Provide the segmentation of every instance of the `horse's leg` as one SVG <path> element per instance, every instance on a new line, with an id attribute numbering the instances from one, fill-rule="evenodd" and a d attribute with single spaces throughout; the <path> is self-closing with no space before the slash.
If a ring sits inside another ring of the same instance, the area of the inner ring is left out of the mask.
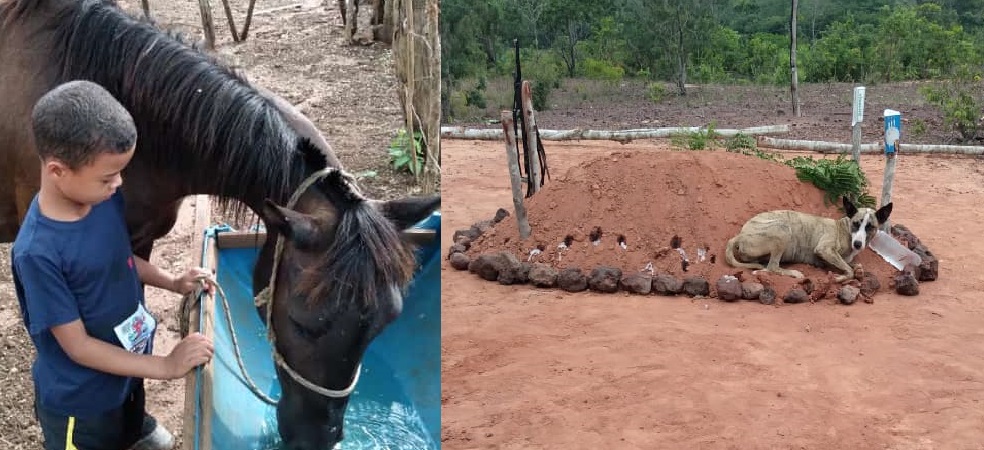
<path id="1" fill-rule="evenodd" d="M 338 7 L 340 11 L 342 17 L 343 25 L 344 27 L 347 23 L 346 6 L 346 0 L 337 0 Z"/>

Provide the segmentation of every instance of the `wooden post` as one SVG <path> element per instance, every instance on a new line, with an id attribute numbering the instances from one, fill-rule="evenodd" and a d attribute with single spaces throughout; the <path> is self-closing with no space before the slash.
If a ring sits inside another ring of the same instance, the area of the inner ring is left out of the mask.
<path id="1" fill-rule="evenodd" d="M 854 88 L 852 108 L 852 155 L 855 162 L 860 165 L 861 141 L 862 136 L 861 131 L 861 124 L 863 120 L 864 99 L 865 87 L 860 86 Z"/>
<path id="2" fill-rule="evenodd" d="M 896 153 L 886 154 L 886 163 L 883 181 L 881 201 L 880 206 L 883 206 L 891 202 L 893 185 L 896 168 Z M 889 233 L 890 227 L 890 220 L 886 220 L 886 222 L 881 225 L 882 230 Z"/>
<path id="3" fill-rule="evenodd" d="M 537 144 L 537 135 L 535 125 L 534 110 L 532 104 L 530 83 L 527 79 L 522 82 L 521 92 L 522 112 L 525 126 L 523 131 L 523 138 L 527 145 L 525 146 L 531 154 L 527 159 L 530 163 L 528 170 L 528 181 L 534 194 L 540 190 L 542 177 L 539 154 Z"/>
<path id="4" fill-rule="evenodd" d="M 210 51 L 215 49 L 215 37 L 212 14 L 210 4 L 208 0 L 199 0 L 200 10 L 205 38 L 205 48 Z"/>
<path id="5" fill-rule="evenodd" d="M 210 436 L 210 428 L 209 434 L 205 434 L 206 414 L 210 418 L 211 403 L 205 403 L 206 396 L 205 385 L 211 382 L 206 382 L 204 366 L 202 372 L 202 384 L 198 384 L 198 369 L 190 371 L 185 377 L 185 411 L 183 423 L 183 450 L 192 450 L 196 448 L 195 441 L 196 419 L 195 408 L 202 408 L 202 414 L 199 418 L 202 428 L 197 431 L 199 436 Z M 210 225 L 211 217 L 210 201 L 208 195 L 196 195 L 195 200 L 195 211 L 191 247 L 194 254 L 199 255 L 191 263 L 195 265 L 203 266 L 209 263 L 201 258 L 204 241 L 204 231 Z M 201 304 L 189 307 L 189 333 L 198 331 L 202 328 L 199 320 Z M 207 439 L 207 443 L 203 442 L 197 447 L 201 450 L 210 448 L 211 440 Z M 202 403 L 196 402 L 196 393 L 201 393 Z M 205 294 L 206 299 L 210 298 Z"/>
<path id="6" fill-rule="evenodd" d="M 149 0 L 141 0 L 142 7 L 144 14 L 145 18 L 149 19 L 151 18 L 150 13 Z"/>
<path id="7" fill-rule="evenodd" d="M 250 28 L 254 10 L 255 4 L 255 0 L 250 0 L 247 11 L 247 14 L 244 23 L 243 32 L 239 33 L 239 37 L 241 41 L 246 41 L 248 34 Z"/>
<path id="8" fill-rule="evenodd" d="M 896 161 L 901 135 L 901 114 L 897 111 L 886 109 L 884 113 L 885 131 L 885 148 L 886 164 L 882 188 L 881 207 L 891 202 L 892 191 L 896 166 Z M 890 229 L 890 220 L 886 220 L 885 223 L 881 224 L 881 229 L 888 233 Z"/>
<path id="9" fill-rule="evenodd" d="M 358 11 L 358 7 L 357 0 L 343 0 L 347 2 L 343 18 L 344 26 L 344 33 L 349 43 L 354 42 L 354 36 L 357 31 Z"/>
<path id="10" fill-rule="evenodd" d="M 240 42 L 239 36 L 234 20 L 233 14 L 231 8 L 229 4 L 229 0 L 222 0 L 224 10 L 233 40 L 236 43 Z"/>
<path id="11" fill-rule="evenodd" d="M 515 150 L 516 146 L 516 138 L 513 127 L 514 122 L 511 111 L 506 110 L 501 112 L 501 121 L 506 138 L 506 143 L 505 147 L 508 160 L 508 169 L 511 183 L 514 207 L 519 228 L 521 240 L 528 239 L 531 233 L 531 229 L 527 219 L 522 190 L 518 157 Z"/>

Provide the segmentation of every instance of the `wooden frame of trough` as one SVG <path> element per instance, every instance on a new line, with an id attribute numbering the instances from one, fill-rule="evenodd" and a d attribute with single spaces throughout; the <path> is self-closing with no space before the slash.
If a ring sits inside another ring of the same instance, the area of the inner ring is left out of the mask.
<path id="1" fill-rule="evenodd" d="M 214 375 L 213 360 L 185 376 L 185 393 L 182 450 L 213 450 L 211 441 L 212 403 L 212 383 Z M 218 251 L 224 248 L 236 248 L 253 247 L 264 244 L 266 237 L 266 232 L 229 231 L 219 234 L 206 243 L 205 231 L 211 224 L 211 209 L 208 195 L 197 195 L 195 201 L 194 230 L 192 248 L 200 252 L 195 262 L 199 266 L 217 269 Z M 198 332 L 214 340 L 214 322 L 215 307 L 214 298 L 207 293 L 203 293 L 201 299 L 189 308 L 189 332 Z M 196 405 L 196 396 L 199 401 Z"/>

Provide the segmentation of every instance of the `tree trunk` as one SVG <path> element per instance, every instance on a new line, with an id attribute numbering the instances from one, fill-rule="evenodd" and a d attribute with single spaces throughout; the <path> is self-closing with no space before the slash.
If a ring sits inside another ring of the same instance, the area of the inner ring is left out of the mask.
<path id="1" fill-rule="evenodd" d="M 796 47 L 797 25 L 797 0 L 792 0 L 792 4 L 790 22 L 790 59 L 791 81 L 791 92 L 793 113 L 796 118 L 801 116 L 800 102 L 798 90 L 798 76 L 796 60 Z"/>
<path id="2" fill-rule="evenodd" d="M 389 0 L 387 5 L 400 26 L 393 29 L 393 53 L 396 76 L 400 84 L 399 99 L 404 112 L 407 133 L 421 132 L 424 142 L 424 171 L 418 179 L 426 193 L 434 193 L 439 172 L 440 150 L 441 83 L 441 55 L 439 31 L 439 0 Z"/>
<path id="3" fill-rule="evenodd" d="M 667 127 L 663 128 L 627 130 L 584 130 L 580 129 L 560 130 L 539 129 L 540 140 L 558 141 L 571 140 L 610 140 L 624 142 L 640 139 L 652 139 L 672 137 L 676 135 L 705 131 L 703 127 Z M 453 126 L 441 127 L 442 138 L 451 139 L 490 140 L 502 140 L 504 136 L 501 129 L 478 129 Z M 783 134 L 789 132 L 789 124 L 762 126 L 739 129 L 716 129 L 714 134 L 724 137 L 732 137 L 740 133 L 749 136 L 755 136 L 773 134 Z"/>
<path id="4" fill-rule="evenodd" d="M 678 77 L 677 84 L 679 95 L 683 96 L 687 96 L 686 87 L 686 60 L 684 27 L 681 21 L 680 7 L 678 4 L 676 12 L 678 20 L 674 26 L 677 33 L 677 53 Z"/>

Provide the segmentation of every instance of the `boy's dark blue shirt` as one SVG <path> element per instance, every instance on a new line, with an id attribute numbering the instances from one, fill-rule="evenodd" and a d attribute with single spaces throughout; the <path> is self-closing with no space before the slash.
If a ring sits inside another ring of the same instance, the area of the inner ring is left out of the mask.
<path id="1" fill-rule="evenodd" d="M 136 312 L 144 303 L 143 289 L 137 272 L 123 212 L 123 197 L 118 191 L 111 199 L 95 205 L 83 220 L 72 222 L 55 221 L 40 214 L 37 196 L 32 202 L 14 243 L 12 253 L 13 278 L 25 325 L 37 350 L 32 372 L 40 405 L 49 411 L 69 416 L 85 416 L 101 413 L 120 406 L 131 389 L 132 379 L 101 372 L 77 364 L 65 353 L 49 329 L 81 318 L 89 336 L 124 348 L 114 328 Z M 153 337 L 151 333 L 150 340 L 141 353 L 151 354 Z"/>

